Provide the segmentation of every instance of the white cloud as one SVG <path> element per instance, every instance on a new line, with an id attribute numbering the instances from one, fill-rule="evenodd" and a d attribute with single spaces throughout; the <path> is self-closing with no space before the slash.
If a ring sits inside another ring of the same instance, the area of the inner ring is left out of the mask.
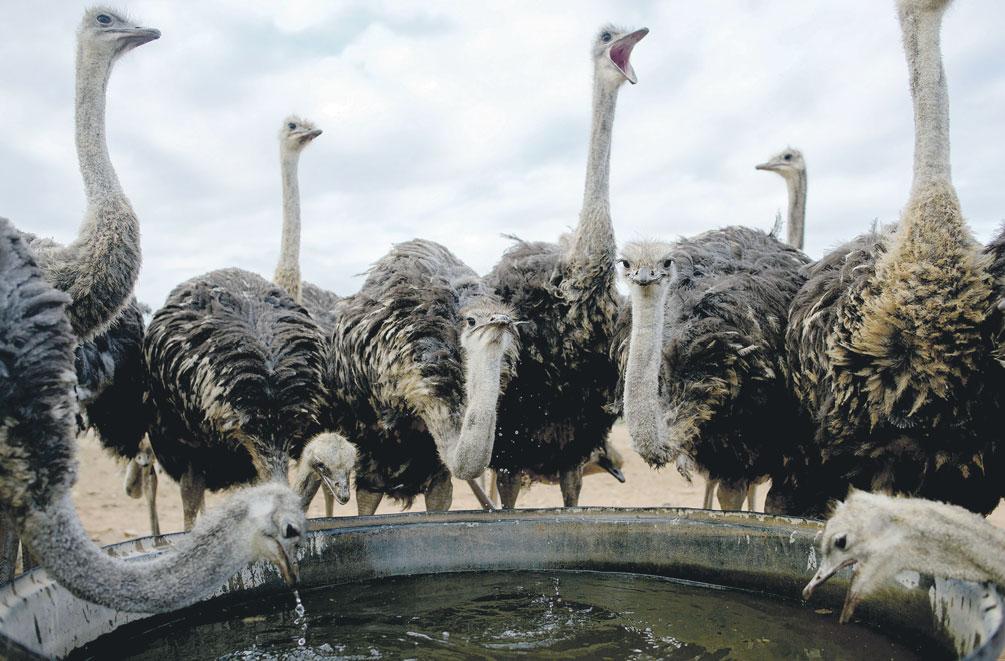
<path id="1" fill-rule="evenodd" d="M 359 274 L 394 242 L 418 236 L 441 241 L 480 272 L 488 271 L 508 244 L 502 233 L 551 241 L 577 221 L 589 125 L 590 81 L 589 41 L 606 20 L 652 28 L 632 57 L 641 82 L 622 90 L 615 134 L 612 182 L 613 212 L 619 238 L 672 237 L 735 222 L 767 228 L 786 200 L 782 180 L 752 167 L 788 143 L 803 149 L 810 166 L 808 249 L 813 256 L 867 228 L 873 219 L 894 220 L 907 194 L 912 144 L 910 105 L 892 2 L 716 1 L 696 3 L 577 1 L 491 3 L 303 0 L 285 3 L 208 0 L 199 4 L 130 0 L 128 9 L 137 20 L 163 29 L 162 39 L 128 54 L 116 68 L 109 90 L 109 137 L 112 157 L 143 224 L 144 263 L 138 294 L 156 307 L 175 283 L 208 270 L 232 264 L 271 275 L 278 250 L 280 200 L 276 132 L 289 111 L 312 118 L 326 131 L 301 161 L 304 220 L 303 272 L 309 280 L 347 294 L 359 288 Z M 0 211 L 24 228 L 68 241 L 74 234 L 85 205 L 75 163 L 72 120 L 74 33 L 83 5 L 64 0 L 47 4 L 46 21 L 7 21 L 0 29 L 0 98 L 4 98 L 4 122 L 0 126 Z M 994 0 L 960 1 L 947 16 L 943 40 L 952 101 L 954 172 L 964 209 L 978 237 L 987 240 L 1005 214 L 1005 169 L 999 154 L 1005 141 L 1005 45 L 997 32 L 1005 20 L 1005 4 Z M 32 3 L 16 0 L 11 11 L 32 13 Z"/>

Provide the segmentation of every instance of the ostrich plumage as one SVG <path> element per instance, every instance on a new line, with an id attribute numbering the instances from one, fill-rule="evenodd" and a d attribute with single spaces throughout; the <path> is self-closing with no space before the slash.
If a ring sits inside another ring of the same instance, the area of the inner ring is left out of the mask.
<path id="1" fill-rule="evenodd" d="M 794 391 L 816 423 L 808 470 L 785 490 L 789 500 L 802 501 L 803 508 L 822 508 L 824 496 L 842 497 L 849 483 L 857 488 L 917 496 L 954 503 L 985 514 L 994 509 L 1002 492 L 998 461 L 1003 371 L 995 356 L 997 288 L 993 271 L 994 256 L 986 253 L 973 238 L 965 222 L 951 179 L 948 88 L 940 50 L 940 24 L 950 0 L 897 0 L 913 104 L 915 125 L 914 177 L 910 194 L 897 226 L 863 236 L 837 249 L 812 268 L 807 282 L 792 303 L 786 340 Z"/>
<path id="2" fill-rule="evenodd" d="M 491 468 L 516 474 L 525 471 L 549 476 L 580 467 L 604 442 L 617 415 L 610 405 L 616 400 L 617 369 L 609 354 L 617 317 L 623 302 L 615 288 L 614 255 L 610 254 L 610 263 L 569 264 L 566 247 L 562 244 L 519 241 L 507 251 L 486 280 L 526 323 L 521 329 L 520 369 L 502 396 Z"/>
<path id="3" fill-rule="evenodd" d="M 358 449 L 356 488 L 385 495 L 408 506 L 419 495 L 448 479 L 451 472 L 440 453 L 429 422 L 456 430 L 465 414 L 465 355 L 460 342 L 466 314 L 504 314 L 506 310 L 478 275 L 440 244 L 424 240 L 414 240 L 399 244 L 371 267 L 359 293 L 339 300 L 332 343 L 336 389 L 331 393 L 336 426 Z M 503 358 L 500 387 L 504 387 L 514 370 L 517 354 L 514 329 L 507 328 L 513 338 Z"/>
<path id="4" fill-rule="evenodd" d="M 136 455 L 140 442 L 147 431 L 150 421 L 150 410 L 146 397 L 146 379 L 142 345 L 145 328 L 142 306 L 133 298 L 104 333 L 80 343 L 75 352 L 75 365 L 77 376 L 77 392 L 81 410 L 78 423 L 81 430 L 93 427 L 103 447 L 118 457 L 131 459 Z"/>
<path id="5" fill-rule="evenodd" d="M 288 460 L 298 458 L 305 442 L 321 430 L 319 420 L 324 403 L 322 383 L 324 350 L 323 337 L 308 313 L 280 288 L 253 273 L 231 268 L 196 277 L 176 287 L 151 321 L 143 343 L 154 415 L 150 438 L 159 463 L 172 478 L 179 480 L 189 471 L 201 478 L 208 489 L 220 489 L 262 478 L 286 480 Z"/>
<path id="6" fill-rule="evenodd" d="M 241 493 L 205 519 L 193 534 L 153 560 L 128 562 L 108 555 L 88 539 L 69 495 L 76 478 L 74 430 L 77 407 L 74 350 L 77 341 L 68 318 L 69 296 L 56 290 L 47 282 L 20 234 L 0 218 L 0 503 L 5 525 L 10 523 L 47 572 L 79 598 L 122 610 L 149 613 L 178 609 L 206 597 L 248 562 L 266 558 L 274 560 L 291 580 L 294 573 L 288 558 L 295 557 L 305 523 L 298 497 L 286 487 L 270 485 Z M 4 557 L 4 565 L 11 566 L 12 557 Z"/>
<path id="7" fill-rule="evenodd" d="M 667 244 L 647 242 L 626 245 L 619 261 L 633 299 L 612 346 L 625 380 L 625 414 L 635 447 L 649 464 L 659 468 L 671 462 L 687 475 L 692 465 L 720 483 L 720 501 L 724 498 L 724 485 L 734 497 L 723 507 L 739 508 L 748 486 L 766 475 L 780 476 L 785 461 L 795 450 L 792 443 L 807 426 L 787 386 L 784 335 L 789 305 L 805 279 L 804 268 L 810 261 L 802 252 L 759 230 L 734 225 Z M 649 365 L 642 357 L 650 343 L 656 361 Z M 639 315 L 635 323 L 656 326 L 653 330 L 632 327 L 632 315 Z M 663 287 L 657 296 L 643 290 Z M 642 307 L 662 306 L 662 312 Z"/>

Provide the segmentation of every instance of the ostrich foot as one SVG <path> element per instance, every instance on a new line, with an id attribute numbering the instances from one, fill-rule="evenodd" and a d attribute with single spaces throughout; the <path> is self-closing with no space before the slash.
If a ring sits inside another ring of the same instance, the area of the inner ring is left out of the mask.
<path id="1" fill-rule="evenodd" d="M 425 494 L 425 499 L 426 511 L 448 511 L 452 503 L 452 482 L 449 474 L 440 477 L 433 483 Z"/>
<path id="2" fill-rule="evenodd" d="M 195 473 L 194 469 L 190 467 L 182 476 L 180 484 L 183 509 L 184 525 L 186 531 L 191 530 L 194 525 L 198 512 L 205 508 L 205 481 L 203 476 Z"/>
<path id="3" fill-rule="evenodd" d="M 521 488 L 522 476 L 518 471 L 500 470 L 496 472 L 496 486 L 498 490 L 501 504 L 503 509 L 514 509 Z"/>
<path id="4" fill-rule="evenodd" d="M 359 516 L 364 516 L 373 515 L 376 511 L 383 497 L 383 493 L 370 491 L 357 487 L 356 492 L 356 496 Z"/>
<path id="5" fill-rule="evenodd" d="M 559 478 L 560 488 L 563 498 L 563 503 L 565 507 L 573 507 L 577 506 L 582 486 L 583 474 L 583 466 L 581 465 L 571 469 L 561 470 Z"/>

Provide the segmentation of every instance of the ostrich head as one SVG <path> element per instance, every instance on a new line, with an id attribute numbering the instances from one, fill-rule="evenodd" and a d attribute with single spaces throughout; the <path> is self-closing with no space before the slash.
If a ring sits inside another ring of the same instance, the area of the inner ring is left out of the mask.
<path id="1" fill-rule="evenodd" d="M 800 173 L 805 172 L 805 164 L 802 153 L 798 150 L 790 147 L 778 153 L 765 162 L 755 166 L 756 170 L 761 170 L 774 172 L 787 179 L 797 176 Z"/>
<path id="2" fill-rule="evenodd" d="M 127 495 L 132 498 L 140 498 L 143 494 L 143 487 L 142 476 L 145 471 L 153 471 L 156 460 L 148 437 L 144 436 L 138 447 L 137 454 L 131 459 L 127 468 L 124 486 Z"/>
<path id="3" fill-rule="evenodd" d="M 110 61 L 115 59 L 132 49 L 160 37 L 160 31 L 156 29 L 140 27 L 121 13 L 105 7 L 94 7 L 86 10 L 78 32 L 78 38 L 82 49 L 95 55 L 99 55 Z"/>
<path id="4" fill-rule="evenodd" d="M 649 33 L 648 28 L 643 28 L 630 32 L 624 29 L 608 24 L 601 28 L 593 44 L 592 53 L 597 71 L 601 73 L 605 80 L 616 85 L 620 85 L 626 80 L 633 84 L 637 82 L 636 74 L 630 62 L 630 56 L 635 45 Z"/>
<path id="5" fill-rule="evenodd" d="M 306 527 L 306 520 L 299 497 L 287 486 L 279 483 L 267 483 L 240 491 L 233 496 L 235 505 L 243 503 L 244 516 L 235 516 L 228 527 L 233 531 L 235 539 L 248 540 L 254 556 L 273 562 L 279 569 L 287 585 L 295 585 L 298 579 L 297 553 Z M 237 511 L 229 507 L 227 511 Z"/>
<path id="6" fill-rule="evenodd" d="M 820 547 L 822 556 L 818 570 L 803 590 L 803 599 L 809 599 L 816 588 L 845 567 L 853 567 L 853 574 L 840 618 L 842 622 L 847 622 L 862 599 L 893 579 L 900 572 L 911 567 L 908 559 L 930 546 L 924 536 L 912 531 L 910 526 L 903 525 L 902 514 L 898 512 L 898 502 L 904 500 L 869 493 L 853 489 L 846 500 L 837 504 L 824 529 Z"/>
<path id="7" fill-rule="evenodd" d="M 350 499 L 351 475 L 356 463 L 357 454 L 355 448 L 343 437 L 334 433 L 326 432 L 317 435 L 306 445 L 301 456 L 299 466 L 301 471 L 312 471 L 316 477 L 341 505 L 345 505 Z"/>
<path id="8" fill-rule="evenodd" d="M 297 116 L 291 115 L 285 119 L 279 133 L 281 148 L 284 152 L 297 153 L 316 138 L 322 134 L 322 130 L 315 127 L 313 123 Z"/>
<path id="9" fill-rule="evenodd" d="M 460 311 L 462 320 L 460 342 L 466 356 L 495 349 L 501 355 L 509 354 L 515 346 L 517 338 L 517 327 L 524 322 L 517 321 L 512 308 L 490 299 L 478 299 L 463 306 Z"/>
<path id="10" fill-rule="evenodd" d="M 621 469 L 624 464 L 624 456 L 608 441 L 602 446 L 594 450 L 591 454 L 589 460 L 584 468 L 584 475 L 588 475 L 603 472 L 607 472 L 620 482 L 625 483 L 626 479 Z"/>
<path id="11" fill-rule="evenodd" d="M 656 241 L 638 241 L 626 244 L 622 249 L 617 261 L 620 274 L 628 286 L 633 290 L 651 291 L 666 287 L 674 277 L 674 265 L 670 253 L 672 247 L 668 244 Z"/>

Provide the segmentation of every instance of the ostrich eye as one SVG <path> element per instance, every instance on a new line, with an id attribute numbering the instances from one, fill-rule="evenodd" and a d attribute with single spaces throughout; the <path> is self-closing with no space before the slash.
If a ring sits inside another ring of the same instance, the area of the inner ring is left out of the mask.
<path id="1" fill-rule="evenodd" d="M 667 269 L 671 268 L 672 264 L 672 260 L 670 259 L 665 259 L 662 264 L 663 268 Z"/>
<path id="2" fill-rule="evenodd" d="M 291 524 L 287 524 L 287 526 L 284 533 L 284 537 L 288 539 L 296 537 L 300 535 L 300 531 L 296 527 Z"/>
<path id="3" fill-rule="evenodd" d="M 785 154 L 783 158 L 784 158 L 785 161 L 791 161 L 792 157 L 792 155 L 790 154 Z"/>
<path id="4" fill-rule="evenodd" d="M 840 550 L 844 550 L 847 546 L 847 534 L 841 534 L 834 538 L 833 543 L 835 547 Z"/>
<path id="5" fill-rule="evenodd" d="M 605 43 L 607 43 L 611 41 L 613 37 L 611 33 L 609 32 L 604 32 L 601 36 L 601 41 Z"/>
<path id="6" fill-rule="evenodd" d="M 291 131 L 292 130 L 296 129 L 297 125 L 295 123 L 291 122 L 289 124 L 288 122 L 288 127 Z"/>
<path id="7" fill-rule="evenodd" d="M 468 316 L 470 317 L 466 317 L 466 322 L 469 327 L 474 327 L 476 323 L 476 319 L 474 317 Z"/>
<path id="8" fill-rule="evenodd" d="M 630 268 L 630 264 L 628 260 L 623 259 L 619 259 L 621 260 L 618 260 L 618 264 L 622 267 L 626 269 Z"/>
<path id="9" fill-rule="evenodd" d="M 107 25 L 111 23 L 112 19 L 107 15 L 103 14 L 99 14 L 96 18 L 97 22 L 103 25 Z"/>

